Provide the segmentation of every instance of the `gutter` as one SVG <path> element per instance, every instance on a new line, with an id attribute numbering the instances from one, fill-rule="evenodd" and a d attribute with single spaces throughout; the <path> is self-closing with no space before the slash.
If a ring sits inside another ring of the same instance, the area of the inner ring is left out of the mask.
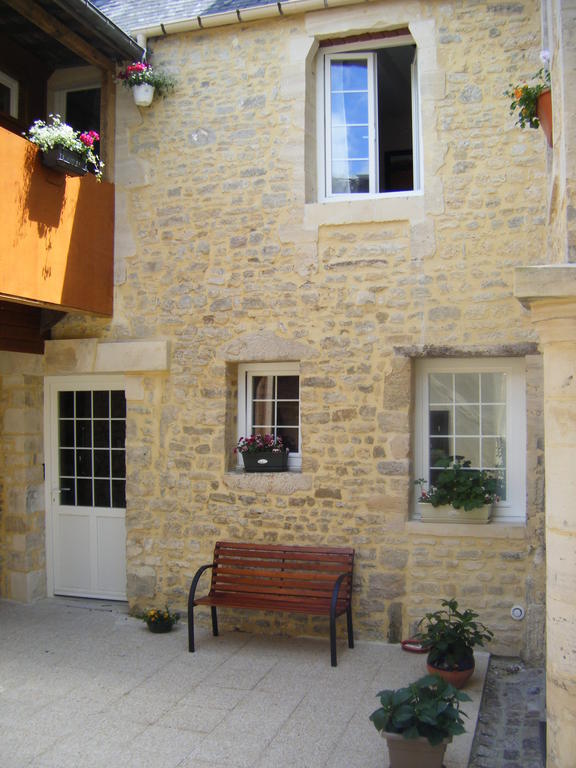
<path id="1" fill-rule="evenodd" d="M 145 51 L 135 40 L 116 25 L 88 0 L 56 0 L 57 4 L 71 15 L 83 23 L 115 48 L 121 60 L 128 60 L 137 61 L 143 58 Z"/>
<path id="2" fill-rule="evenodd" d="M 144 48 L 148 38 L 164 36 L 203 29 L 278 17 L 293 15 L 343 6 L 369 3 L 371 0 L 288 0 L 284 2 L 269 3 L 262 5 L 243 8 L 239 7 L 234 10 L 221 13 L 201 15 L 147 26 L 132 30 L 133 36 L 137 38 L 139 44 Z"/>

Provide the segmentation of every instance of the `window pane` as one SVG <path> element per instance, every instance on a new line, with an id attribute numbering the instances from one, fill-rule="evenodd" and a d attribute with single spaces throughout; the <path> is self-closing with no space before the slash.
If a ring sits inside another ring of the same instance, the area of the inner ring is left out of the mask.
<path id="1" fill-rule="evenodd" d="M 455 456 L 458 460 L 463 461 L 467 460 L 471 462 L 471 468 L 480 468 L 480 438 L 469 438 L 455 437 Z"/>
<path id="2" fill-rule="evenodd" d="M 6 115 L 10 115 L 11 111 L 10 109 L 11 105 L 11 89 L 2 83 L 0 83 L 0 112 Z"/>
<path id="3" fill-rule="evenodd" d="M 96 421 L 93 423 L 94 435 L 94 447 L 104 448 L 109 447 L 110 439 L 110 426 L 108 421 Z"/>
<path id="4" fill-rule="evenodd" d="M 484 405 L 482 408 L 482 435 L 504 435 L 506 430 L 506 409 L 505 405 Z"/>
<path id="5" fill-rule="evenodd" d="M 299 399 L 299 376 L 278 376 L 277 381 L 278 399 Z"/>
<path id="6" fill-rule="evenodd" d="M 367 159 L 365 160 L 355 160 L 347 162 L 339 161 L 334 161 L 332 167 L 332 189 L 333 193 L 364 193 L 369 192 L 369 163 Z"/>
<path id="7" fill-rule="evenodd" d="M 94 391 L 93 396 L 94 418 L 108 418 L 109 414 L 109 391 Z"/>
<path id="8" fill-rule="evenodd" d="M 361 159 L 368 160 L 369 150 L 368 139 L 368 126 L 337 127 L 332 127 L 332 154 L 334 161 L 351 158 L 356 160 Z"/>
<path id="9" fill-rule="evenodd" d="M 60 475 L 72 476 L 75 474 L 74 469 L 74 450 L 64 450 L 60 449 Z"/>
<path id="10" fill-rule="evenodd" d="M 481 375 L 482 401 L 486 403 L 506 403 L 506 374 L 502 373 L 485 373 Z"/>
<path id="11" fill-rule="evenodd" d="M 449 435 L 453 433 L 452 420 L 452 410 L 439 409 L 438 407 L 430 409 L 430 436 L 435 435 Z"/>
<path id="12" fill-rule="evenodd" d="M 68 420 L 70 421 L 60 419 L 59 424 L 59 442 L 62 447 L 74 447 L 74 424 L 73 420 Z"/>
<path id="13" fill-rule="evenodd" d="M 94 502 L 95 506 L 104 507 L 110 507 L 110 480 L 97 480 L 94 481 L 94 495 L 95 497 Z"/>
<path id="14" fill-rule="evenodd" d="M 456 402 L 471 403 L 479 403 L 479 377 L 477 373 L 457 373 L 455 376 L 455 396 Z"/>
<path id="15" fill-rule="evenodd" d="M 126 402 L 125 395 L 124 391 L 111 391 L 111 414 L 112 418 L 126 418 Z"/>
<path id="16" fill-rule="evenodd" d="M 111 446 L 114 448 L 125 448 L 126 425 L 125 421 L 112 421 L 111 424 Z"/>
<path id="17" fill-rule="evenodd" d="M 432 404 L 451 404 L 453 401 L 453 374 L 447 374 L 439 373 L 429 375 L 429 402 Z"/>
<path id="18" fill-rule="evenodd" d="M 368 85 L 368 80 L 367 61 L 362 59 L 358 60 L 345 59 L 345 60 L 333 60 L 331 62 L 331 85 L 333 91 L 342 90 L 366 90 Z"/>
<path id="19" fill-rule="evenodd" d="M 59 392 L 59 416 L 62 418 L 73 418 L 74 414 L 74 392 Z"/>
<path id="20" fill-rule="evenodd" d="M 94 450 L 94 476 L 102 478 L 110 476 L 110 461 L 109 452 L 106 450 Z"/>
<path id="21" fill-rule="evenodd" d="M 429 458 L 431 467 L 437 466 L 439 462 L 447 459 L 453 454 L 451 439 L 447 437 L 435 438 L 430 439 L 430 454 Z"/>
<path id="22" fill-rule="evenodd" d="M 80 478 L 77 482 L 77 506 L 92 506 L 92 480 L 80 480 Z"/>
<path id="23" fill-rule="evenodd" d="M 74 480 L 73 478 L 61 477 L 59 486 L 60 490 L 60 503 L 63 505 L 75 505 L 75 497 Z"/>
<path id="24" fill-rule="evenodd" d="M 79 477 L 92 477 L 92 452 L 89 450 L 78 450 L 76 453 L 76 475 Z"/>
<path id="25" fill-rule="evenodd" d="M 80 392 L 76 392 L 76 418 L 90 418 L 92 414 L 91 403 L 91 397 L 92 393 L 89 391 L 82 391 Z"/>
<path id="26" fill-rule="evenodd" d="M 482 466 L 489 469 L 492 468 L 504 468 L 506 465 L 506 442 L 504 438 L 484 438 L 482 441 Z"/>
<path id="27" fill-rule="evenodd" d="M 478 405 L 465 405 L 463 406 L 456 406 L 455 411 L 455 432 L 459 435 L 479 435 L 480 421 L 480 410 Z"/>
<path id="28" fill-rule="evenodd" d="M 126 473 L 125 466 L 125 451 L 112 451 L 112 476 L 116 478 L 124 478 Z"/>
<path id="29" fill-rule="evenodd" d="M 278 426 L 299 426 L 299 403 L 293 402 L 279 402 L 277 406 L 277 422 Z"/>
<path id="30" fill-rule="evenodd" d="M 112 507 L 126 508 L 125 485 L 125 480 L 112 480 Z"/>
<path id="31" fill-rule="evenodd" d="M 333 127 L 351 125 L 357 125 L 368 126 L 368 96 L 367 92 L 363 93 L 354 92 L 350 93 L 336 92 L 332 92 L 331 97 L 331 104 L 332 116 L 331 123 Z"/>
<path id="32" fill-rule="evenodd" d="M 274 410 L 275 404 L 273 401 L 269 402 L 263 401 L 255 401 L 253 408 L 253 426 L 258 426 L 273 425 L 275 422 Z"/>
<path id="33" fill-rule="evenodd" d="M 254 400 L 261 399 L 274 399 L 274 384 L 275 376 L 254 376 L 252 380 L 252 396 Z"/>
<path id="34" fill-rule="evenodd" d="M 76 423 L 76 447 L 90 447 L 92 444 L 91 421 L 87 420 L 78 420 Z"/>
<path id="35" fill-rule="evenodd" d="M 277 435 L 282 438 L 284 444 L 289 448 L 290 452 L 297 453 L 299 449 L 299 430 L 297 429 L 283 427 L 279 427 L 277 431 Z"/>

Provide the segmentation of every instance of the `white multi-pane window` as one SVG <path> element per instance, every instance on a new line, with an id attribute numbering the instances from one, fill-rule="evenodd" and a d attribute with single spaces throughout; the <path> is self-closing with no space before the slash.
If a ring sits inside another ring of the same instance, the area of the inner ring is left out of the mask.
<path id="1" fill-rule="evenodd" d="M 355 43 L 335 49 L 331 47 L 321 49 L 320 57 L 318 95 L 319 113 L 319 173 L 321 198 L 350 198 L 416 191 L 420 186 L 419 120 L 416 54 L 416 48 L 410 37 L 385 38 L 380 47 L 367 47 L 367 43 Z M 372 39 L 368 45 L 375 46 Z"/>
<path id="2" fill-rule="evenodd" d="M 238 419 L 238 437 L 245 437 L 256 434 L 271 434 L 277 437 L 281 437 L 283 442 L 289 449 L 288 468 L 293 469 L 301 468 L 300 385 L 299 367 L 297 363 L 256 363 L 239 365 L 238 396 L 239 400 Z"/>
<path id="3" fill-rule="evenodd" d="M 496 359 L 433 359 L 417 361 L 416 400 L 416 438 L 415 475 L 432 485 L 446 460 L 470 461 L 470 469 L 485 470 L 498 479 L 498 498 L 493 519 L 520 521 L 525 519 L 525 457 L 526 451 L 524 361 L 516 358 Z"/>
<path id="4" fill-rule="evenodd" d="M 17 80 L 16 80 L 0 70 L 0 113 L 14 118 L 18 117 L 19 85 Z"/>

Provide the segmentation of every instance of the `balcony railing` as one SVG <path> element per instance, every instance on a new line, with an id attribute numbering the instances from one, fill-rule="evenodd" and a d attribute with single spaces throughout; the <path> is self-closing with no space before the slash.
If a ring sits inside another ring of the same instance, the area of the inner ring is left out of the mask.
<path id="1" fill-rule="evenodd" d="M 72 177 L 44 167 L 38 149 L 23 138 L 0 127 L 0 154 L 2 169 L 0 176 L 0 298 L 51 309 L 111 316 L 113 307 L 114 195 L 114 186 L 106 182 L 98 183 L 94 176 Z"/>

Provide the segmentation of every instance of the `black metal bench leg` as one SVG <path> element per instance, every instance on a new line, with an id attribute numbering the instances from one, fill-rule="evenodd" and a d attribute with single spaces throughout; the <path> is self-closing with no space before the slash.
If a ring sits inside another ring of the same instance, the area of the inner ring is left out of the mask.
<path id="1" fill-rule="evenodd" d="M 331 664 L 332 667 L 337 667 L 336 633 L 335 616 L 331 615 L 330 618 L 330 642 Z"/>
<path id="2" fill-rule="evenodd" d="M 188 630 L 189 648 L 189 652 L 195 652 L 194 632 L 193 606 L 188 611 Z"/>
<path id="3" fill-rule="evenodd" d="M 348 647 L 352 649 L 354 646 L 354 639 L 352 617 L 352 612 L 351 608 L 348 608 L 346 614 L 347 612 L 347 621 L 348 643 Z"/>
<path id="4" fill-rule="evenodd" d="M 212 625 L 213 635 L 214 636 L 218 636 L 219 632 L 218 631 L 217 608 L 215 606 L 211 606 Z"/>

